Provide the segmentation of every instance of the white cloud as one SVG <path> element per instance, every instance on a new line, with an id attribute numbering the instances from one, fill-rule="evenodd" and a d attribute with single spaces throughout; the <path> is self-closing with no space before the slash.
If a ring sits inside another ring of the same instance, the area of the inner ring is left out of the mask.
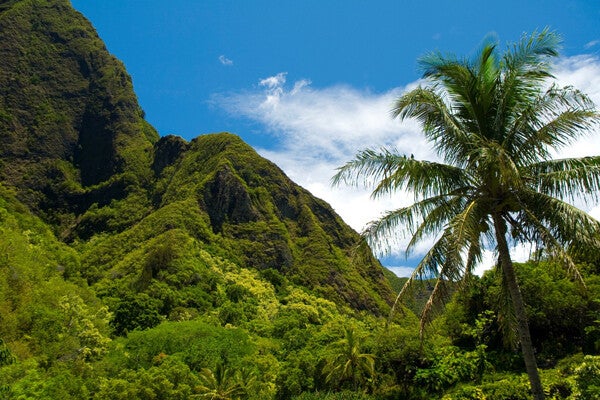
<path id="1" fill-rule="evenodd" d="M 226 55 L 220 55 L 219 58 L 218 58 L 222 65 L 228 66 L 232 66 L 233 65 L 233 61 L 225 56 Z"/>
<path id="2" fill-rule="evenodd" d="M 592 40 L 584 45 L 585 50 L 586 49 L 589 49 L 599 44 L 600 44 L 600 40 Z"/>
<path id="3" fill-rule="evenodd" d="M 396 276 L 401 277 L 409 277 L 411 276 L 414 269 L 413 267 L 405 266 L 387 266 L 386 268 L 392 271 Z"/>
<path id="4" fill-rule="evenodd" d="M 332 188 L 329 181 L 338 168 L 353 157 L 358 151 L 365 148 L 395 147 L 400 153 L 412 154 L 419 159 L 438 159 L 430 145 L 424 141 L 418 125 L 413 121 L 400 122 L 389 117 L 393 102 L 403 91 L 413 89 L 419 82 L 377 93 L 344 85 L 316 88 L 306 79 L 297 80 L 292 84 L 287 83 L 287 73 L 283 72 L 259 81 L 259 86 L 250 92 L 214 96 L 213 101 L 234 115 L 245 117 L 260 123 L 273 138 L 276 144 L 268 149 L 256 149 L 265 157 L 279 165 L 290 178 L 321 198 L 329 202 L 348 224 L 358 231 L 362 230 L 366 223 L 379 217 L 384 211 L 410 204 L 412 196 L 405 193 L 399 193 L 392 197 L 374 201 L 365 189 L 344 186 Z M 589 55 L 561 59 L 556 66 L 555 74 L 559 83 L 563 85 L 571 84 L 589 94 L 596 103 L 600 105 L 600 60 Z M 598 154 L 600 147 L 600 135 L 591 135 L 561 152 L 560 156 L 581 156 Z M 517 260 L 524 261 L 530 252 L 520 248 L 513 251 Z M 595 215 L 600 215 L 600 208 L 594 204 L 584 206 Z M 495 263 L 491 251 L 482 265 L 489 267 Z M 427 240 L 415 252 L 423 254 L 432 242 Z M 407 242 L 401 238 L 395 247 L 401 254 Z"/>
<path id="5" fill-rule="evenodd" d="M 297 81 L 294 84 L 294 86 L 290 93 L 291 95 L 295 95 L 297 93 L 303 88 L 310 85 L 311 83 L 311 81 L 306 79 L 301 79 L 303 80 Z"/>
<path id="6" fill-rule="evenodd" d="M 600 104 L 600 59 L 587 55 L 581 55 L 562 59 L 556 66 L 554 73 L 557 79 L 558 83 L 564 86 L 569 85 L 579 89 L 588 95 L 598 107 Z M 595 130 L 590 131 L 590 135 L 561 151 L 558 157 L 580 157 L 599 154 L 600 150 L 600 129 L 596 128 Z"/>
<path id="7" fill-rule="evenodd" d="M 588 55 L 581 55 L 561 59 L 555 66 L 554 73 L 559 84 L 564 85 L 571 85 L 587 94 L 598 106 L 600 103 L 600 59 L 594 56 Z"/>
<path id="8" fill-rule="evenodd" d="M 269 89 L 277 89 L 281 87 L 286 82 L 286 78 L 287 72 L 281 72 L 274 76 L 273 76 L 260 80 L 259 84 L 262 86 L 266 87 Z"/>
<path id="9" fill-rule="evenodd" d="M 595 206 L 589 211 L 589 215 L 598 220 L 600 220 L 600 206 Z"/>

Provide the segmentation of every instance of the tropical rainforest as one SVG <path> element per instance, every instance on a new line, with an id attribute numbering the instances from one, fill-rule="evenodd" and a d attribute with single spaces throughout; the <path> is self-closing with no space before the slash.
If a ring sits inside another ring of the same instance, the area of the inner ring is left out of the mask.
<path id="1" fill-rule="evenodd" d="M 0 398 L 7 399 L 456 399 L 531 399 L 532 391 L 519 343 L 521 339 L 507 309 L 507 291 L 501 267 L 492 268 L 481 277 L 470 275 L 458 282 L 452 276 L 426 274 L 412 281 L 402 303 L 391 309 L 404 281 L 382 267 L 360 235 L 351 229 L 328 205 L 288 179 L 283 172 L 232 133 L 204 134 L 190 141 L 174 136 L 161 136 L 145 120 L 124 65 L 110 54 L 90 23 L 65 0 L 0 0 Z M 513 264 L 522 296 L 544 395 L 552 399 L 600 399 L 600 258 L 574 248 L 570 257 L 580 276 L 565 273 L 560 260 L 541 250 L 527 263 Z M 424 325 L 420 320 L 442 281 L 449 301 Z"/>

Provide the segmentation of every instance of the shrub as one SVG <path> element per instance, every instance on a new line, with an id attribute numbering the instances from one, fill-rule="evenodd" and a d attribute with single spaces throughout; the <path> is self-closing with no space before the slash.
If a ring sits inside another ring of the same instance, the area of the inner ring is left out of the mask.
<path id="1" fill-rule="evenodd" d="M 600 356 L 586 356 L 582 364 L 575 369 L 573 378 L 576 384 L 576 389 L 573 398 L 579 400 L 585 400 L 600 399 Z"/>
<path id="2" fill-rule="evenodd" d="M 129 295 L 122 298 L 117 305 L 114 311 L 114 316 L 111 323 L 117 335 L 122 335 L 137 329 L 146 329 L 154 327 L 160 323 L 161 317 L 158 310 L 163 306 L 160 300 L 152 298 L 144 293 L 139 293 L 134 295 Z"/>

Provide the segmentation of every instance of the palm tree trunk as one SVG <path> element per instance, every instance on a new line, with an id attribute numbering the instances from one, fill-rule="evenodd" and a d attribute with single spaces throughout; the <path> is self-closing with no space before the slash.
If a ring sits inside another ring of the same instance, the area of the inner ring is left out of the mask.
<path id="1" fill-rule="evenodd" d="M 505 278 L 508 287 L 517 321 L 522 352 L 531 387 L 534 400 L 544 400 L 544 394 L 538 370 L 526 314 L 524 302 L 517 281 L 506 238 L 506 224 L 499 214 L 494 214 L 493 217 L 499 257 L 499 262 Z"/>

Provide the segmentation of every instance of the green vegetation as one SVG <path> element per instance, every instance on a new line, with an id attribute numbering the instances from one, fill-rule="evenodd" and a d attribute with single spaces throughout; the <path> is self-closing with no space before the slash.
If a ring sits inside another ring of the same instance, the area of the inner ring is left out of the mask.
<path id="1" fill-rule="evenodd" d="M 411 237 L 407 253 L 425 237 L 439 236 L 397 298 L 402 298 L 415 281 L 425 276 L 436 276 L 437 282 L 422 313 L 422 321 L 426 323 L 457 282 L 469 280 L 488 243 L 495 242 L 503 290 L 499 300 L 511 305 L 502 309 L 502 317 L 505 321 L 513 313 L 534 399 L 544 399 L 544 394 L 537 367 L 525 306 L 509 251 L 509 239 L 519 243 L 530 242 L 559 262 L 574 279 L 583 284 L 583 280 L 568 250 L 574 248 L 585 254 L 595 253 L 599 247 L 600 223 L 582 211 L 565 202 L 561 198 L 573 200 L 579 195 L 597 201 L 600 187 L 600 156 L 553 160 L 551 154 L 572 143 L 600 120 L 600 115 L 589 98 L 572 87 L 550 86 L 550 58 L 558 55 L 559 36 L 546 30 L 524 38 L 503 54 L 498 54 L 497 44 L 485 44 L 473 62 L 433 53 L 419 60 L 430 86 L 420 87 L 402 95 L 395 103 L 393 115 L 402 119 L 415 118 L 422 123 L 423 133 L 445 162 L 421 161 L 388 151 L 364 150 L 352 161 L 341 167 L 334 181 L 374 182 L 374 196 L 405 190 L 415 193 L 415 204 L 392 211 L 366 228 L 364 236 L 371 243 L 386 242 L 385 238 L 405 230 Z"/>
<path id="2" fill-rule="evenodd" d="M 356 392 L 360 386 L 367 388 L 372 383 L 375 373 L 375 360 L 374 355 L 360 352 L 360 341 L 355 332 L 352 328 L 345 328 L 345 338 L 333 344 L 334 349 L 329 357 L 323 370 L 326 375 L 326 383 L 334 385 L 339 388 L 347 384 Z"/>
<path id="3" fill-rule="evenodd" d="M 454 292 L 444 315 L 434 321 L 421 339 L 418 316 L 435 286 L 434 280 L 421 281 L 423 287 L 388 320 L 394 293 L 404 283 L 383 269 L 367 247 L 356 247 L 361 237 L 346 225 L 329 206 L 289 180 L 276 166 L 264 159 L 235 135 L 224 133 L 201 136 L 189 142 L 174 136 L 161 137 L 145 122 L 123 65 L 109 54 L 89 23 L 64 0 L 13 0 L 0 3 L 0 397 L 8 399 L 359 399 L 527 399 L 530 386 L 510 337 L 499 333 L 508 317 L 503 306 L 503 279 L 499 269 L 472 278 L 467 290 Z M 540 366 L 543 390 L 555 399 L 592 399 L 598 397 L 600 354 L 600 261 L 576 248 L 576 261 L 587 290 L 560 274 L 560 264 L 550 257 L 515 265 Z"/>

